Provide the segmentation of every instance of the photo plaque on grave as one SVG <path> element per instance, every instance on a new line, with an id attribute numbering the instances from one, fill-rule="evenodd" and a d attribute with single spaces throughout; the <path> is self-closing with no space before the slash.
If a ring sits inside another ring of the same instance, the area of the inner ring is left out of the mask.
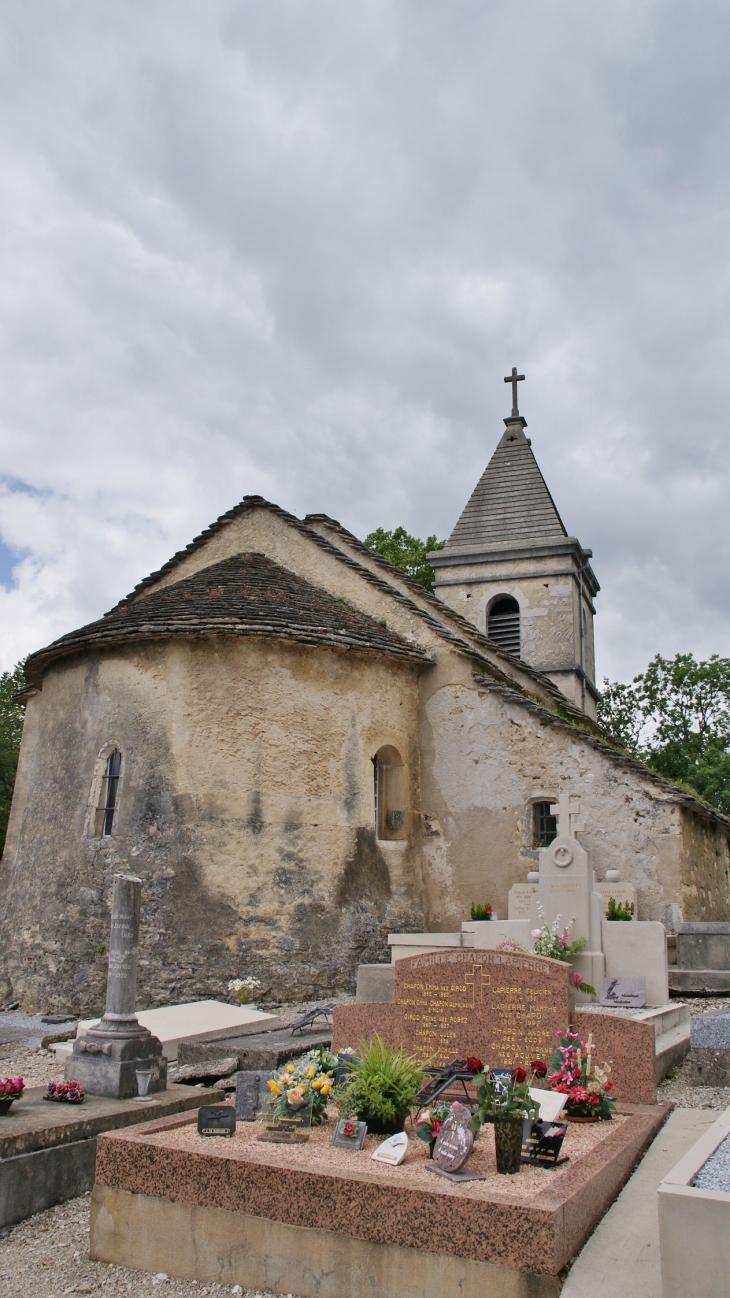
<path id="1" fill-rule="evenodd" d="M 567 1124 L 553 1123 L 525 1118 L 523 1126 L 522 1163 L 549 1167 L 562 1165 L 568 1161 L 568 1156 L 560 1153 L 563 1142 L 568 1129 Z"/>

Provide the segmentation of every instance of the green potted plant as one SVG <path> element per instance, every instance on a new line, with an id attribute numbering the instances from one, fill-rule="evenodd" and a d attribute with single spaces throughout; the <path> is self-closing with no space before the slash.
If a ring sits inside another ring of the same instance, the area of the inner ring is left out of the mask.
<path id="1" fill-rule="evenodd" d="M 490 1068 L 485 1069 L 477 1086 L 478 1108 L 472 1119 L 471 1130 L 476 1135 L 484 1123 L 492 1123 L 494 1127 L 497 1172 L 503 1174 L 515 1174 L 520 1171 L 523 1125 L 525 1117 L 534 1118 L 538 1107 L 528 1094 L 535 1075 L 529 1075 L 524 1068 L 518 1067 L 512 1070 L 510 1078 L 496 1077 Z"/>
<path id="2" fill-rule="evenodd" d="M 479 922 L 482 921 L 491 921 L 492 917 L 492 908 L 491 904 L 483 904 L 471 903 L 471 920 Z"/>
<path id="3" fill-rule="evenodd" d="M 610 921 L 632 921 L 635 911 L 635 904 L 631 902 L 621 903 L 611 896 L 608 901 L 606 912 L 606 919 Z"/>
<path id="4" fill-rule="evenodd" d="M 368 1131 L 376 1134 L 391 1135 L 404 1129 L 405 1121 L 423 1083 L 423 1073 L 417 1060 L 401 1048 L 388 1047 L 377 1034 L 369 1042 L 362 1045 L 355 1060 L 343 1060 L 347 1073 L 334 1095 L 341 1118 L 356 1118 L 367 1123 Z"/>

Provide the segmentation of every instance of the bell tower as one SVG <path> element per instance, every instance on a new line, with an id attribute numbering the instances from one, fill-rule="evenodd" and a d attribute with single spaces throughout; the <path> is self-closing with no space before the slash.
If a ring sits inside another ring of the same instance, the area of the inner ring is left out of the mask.
<path id="1" fill-rule="evenodd" d="M 512 413 L 504 419 L 505 429 L 493 455 L 454 528 L 444 549 L 428 556 L 435 573 L 435 594 L 501 647 L 547 675 L 573 704 L 595 719 L 596 699 L 593 624 L 595 596 L 600 588 L 590 563 L 593 551 L 583 548 L 576 537 L 569 536 L 534 456 L 517 403 L 517 384 L 525 378 L 514 368 L 504 381 L 512 384 Z"/>

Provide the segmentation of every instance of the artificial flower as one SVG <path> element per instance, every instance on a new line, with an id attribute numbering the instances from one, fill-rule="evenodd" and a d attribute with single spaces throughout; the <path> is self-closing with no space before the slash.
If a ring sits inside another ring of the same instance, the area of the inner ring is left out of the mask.
<path id="1" fill-rule="evenodd" d="M 267 1086 L 275 1096 L 280 1096 L 282 1092 L 276 1080 L 271 1079 L 267 1082 Z"/>
<path id="2" fill-rule="evenodd" d="M 483 1064 L 481 1060 L 474 1056 L 469 1056 L 466 1060 L 466 1068 L 473 1074 L 483 1071 Z"/>
<path id="3" fill-rule="evenodd" d="M 547 1073 L 547 1065 L 541 1060 L 533 1060 L 530 1064 L 530 1069 L 535 1075 L 537 1077 L 541 1079 L 546 1077 Z"/>
<path id="4" fill-rule="evenodd" d="M 512 1071 L 511 1077 L 513 1082 L 518 1083 L 516 1084 L 521 1085 L 527 1080 L 527 1073 L 525 1069 L 520 1067 L 516 1067 Z"/>
<path id="5" fill-rule="evenodd" d="M 287 1091 L 287 1102 L 292 1105 L 297 1105 L 302 1103 L 304 1099 L 304 1092 L 303 1088 L 299 1086 L 296 1086 Z"/>

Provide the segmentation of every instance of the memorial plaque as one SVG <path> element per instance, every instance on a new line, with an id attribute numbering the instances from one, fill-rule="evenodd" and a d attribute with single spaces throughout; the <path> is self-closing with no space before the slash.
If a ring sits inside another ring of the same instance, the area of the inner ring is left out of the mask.
<path id="1" fill-rule="evenodd" d="M 237 1119 L 245 1121 L 255 1121 L 259 1111 L 266 1107 L 260 1096 L 260 1087 L 265 1087 L 265 1083 L 270 1074 L 266 1072 L 254 1071 L 238 1071 L 235 1075 L 236 1090 L 235 1095 L 235 1110 Z"/>
<path id="2" fill-rule="evenodd" d="M 537 885 L 529 883 L 516 883 L 510 888 L 508 896 L 508 917 L 509 921 L 518 920 L 530 920 L 533 894 L 537 891 Z"/>
<path id="3" fill-rule="evenodd" d="M 599 1001 L 602 1006 L 641 1007 L 646 1006 L 646 978 L 638 976 L 623 976 L 604 979 L 600 992 Z"/>
<path id="4" fill-rule="evenodd" d="M 616 903 L 626 906 L 633 903 L 635 908 L 633 918 L 634 922 L 638 920 L 636 908 L 636 890 L 631 884 L 599 882 L 594 885 L 594 890 L 602 897 L 604 918 L 610 897 L 613 897 Z"/>
<path id="5" fill-rule="evenodd" d="M 540 1121 L 550 1123 L 556 1121 L 566 1106 L 568 1098 L 567 1094 L 540 1088 L 530 1088 L 528 1092 L 530 1098 L 538 1105 L 539 1111 L 537 1116 Z"/>
<path id="6" fill-rule="evenodd" d="M 569 1026 L 574 1000 L 570 966 L 564 963 L 537 956 L 464 948 L 403 958 L 396 962 L 395 1005 L 382 1007 L 390 1012 L 386 1035 L 430 1065 L 446 1065 L 450 1060 L 475 1055 L 496 1067 L 529 1066 L 529 1060 L 552 1055 L 556 1034 Z"/>
<path id="7" fill-rule="evenodd" d="M 332 1143 L 334 1147 L 356 1150 L 362 1150 L 367 1132 L 367 1124 L 362 1121 L 346 1119 L 340 1119 L 336 1125 Z"/>
<path id="8" fill-rule="evenodd" d="M 393 1166 L 398 1166 L 404 1158 L 408 1148 L 408 1135 L 404 1132 L 399 1132 L 389 1137 L 381 1143 L 371 1156 L 371 1160 L 384 1162 Z"/>
<path id="9" fill-rule="evenodd" d="M 549 1166 L 561 1165 L 568 1161 L 568 1156 L 560 1156 L 562 1144 L 568 1129 L 567 1124 L 553 1123 L 525 1118 L 523 1126 L 522 1162 L 527 1164 Z"/>
<path id="10" fill-rule="evenodd" d="M 257 1137 L 258 1141 L 269 1143 L 284 1143 L 291 1144 L 302 1143 L 308 1140 L 312 1119 L 312 1101 L 310 1099 L 298 1104 L 291 1104 L 287 1102 L 284 1107 L 278 1105 L 276 1113 L 273 1112 L 275 1101 L 268 1102 L 267 1124 L 264 1132 Z"/>
<path id="11" fill-rule="evenodd" d="M 203 1136 L 230 1137 L 235 1133 L 236 1125 L 236 1116 L 234 1106 L 226 1105 L 205 1105 L 200 1107 L 198 1111 L 197 1130 L 199 1135 Z"/>
<path id="12" fill-rule="evenodd" d="M 433 1152 L 433 1163 L 443 1171 L 451 1173 L 458 1172 L 468 1158 L 473 1149 L 474 1138 L 470 1128 L 471 1120 L 471 1112 L 464 1106 L 455 1101 L 438 1134 Z"/>

